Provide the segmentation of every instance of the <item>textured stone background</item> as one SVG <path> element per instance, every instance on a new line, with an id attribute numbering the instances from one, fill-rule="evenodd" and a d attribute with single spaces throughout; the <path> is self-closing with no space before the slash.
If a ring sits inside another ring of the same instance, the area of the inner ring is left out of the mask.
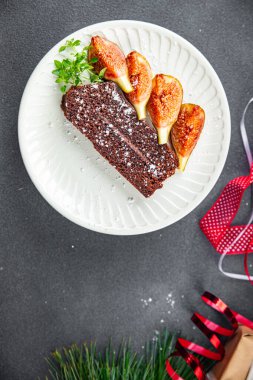
<path id="1" fill-rule="evenodd" d="M 253 318 L 252 299 L 253 289 L 248 283 L 234 281 L 221 276 L 217 268 L 218 255 L 214 251 L 200 231 L 197 223 L 216 198 L 222 188 L 232 177 L 247 173 L 247 164 L 239 133 L 239 123 L 242 111 L 249 98 L 253 96 L 253 2 L 233 0 L 210 1 L 206 0 L 143 1 L 113 0 L 109 1 L 23 0 L 0 0 L 0 81 L 1 85 L 0 102 L 0 165 L 1 169 L 0 182 L 0 232 L 1 236 L 0 275 L 0 378 L 6 380 L 27 380 L 46 376 L 45 356 L 57 346 L 96 338 L 101 348 L 110 336 L 117 343 L 124 337 L 131 336 L 135 347 L 140 349 L 145 340 L 152 337 L 155 329 L 161 329 L 164 324 L 172 330 L 181 328 L 188 337 L 197 336 L 190 322 L 191 312 L 197 307 L 207 315 L 212 314 L 199 303 L 199 295 L 206 288 L 224 298 L 233 307 Z M 74 225 L 51 208 L 35 189 L 23 165 L 18 146 L 17 129 L 18 110 L 21 96 L 28 78 L 38 62 L 53 45 L 72 32 L 87 25 L 112 19 L 133 19 L 152 22 L 172 30 L 189 40 L 205 55 L 219 75 L 228 97 L 232 120 L 232 139 L 228 158 L 220 179 L 207 199 L 192 213 L 176 224 L 157 232 L 135 237 L 115 237 L 98 234 Z M 250 210 L 249 193 L 244 200 L 238 220 L 244 222 Z M 242 258 L 237 257 L 227 260 L 227 268 L 242 271 Z M 175 302 L 174 309 L 166 303 L 166 295 L 171 292 Z M 253 111 L 247 119 L 253 143 Z M 141 299 L 154 300 L 144 309 Z"/>

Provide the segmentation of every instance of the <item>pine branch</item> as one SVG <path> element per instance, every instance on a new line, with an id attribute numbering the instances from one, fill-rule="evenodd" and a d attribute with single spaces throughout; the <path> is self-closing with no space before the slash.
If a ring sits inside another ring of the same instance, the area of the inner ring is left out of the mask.
<path id="1" fill-rule="evenodd" d="M 45 379 L 50 380 L 170 380 L 165 369 L 165 362 L 168 357 L 174 350 L 177 337 L 175 333 L 169 333 L 166 329 L 157 339 L 155 342 L 150 342 L 146 344 L 144 354 L 140 355 L 133 351 L 128 343 L 123 342 L 117 351 L 114 350 L 110 342 L 103 355 L 96 350 L 96 345 L 92 343 L 88 345 L 85 343 L 79 347 L 73 344 L 70 348 L 64 348 L 60 351 L 55 351 L 50 359 L 47 359 L 49 366 L 49 376 Z M 180 376 L 183 376 L 185 380 L 194 380 L 195 376 L 183 360 L 179 358 L 172 359 L 173 366 Z M 211 361 L 200 359 L 207 371 L 213 364 Z"/>

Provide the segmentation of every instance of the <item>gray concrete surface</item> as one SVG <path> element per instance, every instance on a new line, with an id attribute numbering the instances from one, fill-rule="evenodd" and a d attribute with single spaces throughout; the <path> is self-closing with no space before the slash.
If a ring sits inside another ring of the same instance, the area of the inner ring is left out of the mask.
<path id="1" fill-rule="evenodd" d="M 217 268 L 218 256 L 199 230 L 198 222 L 217 197 L 224 185 L 233 177 L 247 173 L 247 164 L 239 133 L 239 123 L 242 111 L 249 98 L 253 96 L 253 2 L 233 0 L 210 1 L 206 0 L 133 1 L 125 0 L 98 1 L 34 0 L 0 0 L 0 81 L 1 85 L 0 100 L 0 183 L 0 239 L 0 378 L 6 380 L 29 380 L 45 376 L 47 366 L 44 359 L 54 348 L 85 340 L 96 339 L 101 348 L 111 336 L 116 344 L 124 337 L 132 337 L 133 343 L 138 350 L 148 338 L 152 338 L 155 329 L 161 329 L 165 326 L 172 330 L 182 329 L 184 336 L 201 336 L 192 329 L 190 318 L 192 311 L 197 308 L 207 315 L 213 314 L 200 304 L 200 293 L 207 289 L 224 298 L 233 308 L 253 319 L 252 296 L 253 288 L 247 282 L 238 282 L 222 277 Z M 232 138 L 227 162 L 220 178 L 212 192 L 196 210 L 179 222 L 160 231 L 136 237 L 115 237 L 98 234 L 74 225 L 51 208 L 35 189 L 24 167 L 19 151 L 17 133 L 17 121 L 19 104 L 26 82 L 37 63 L 52 46 L 71 32 L 90 24 L 111 19 L 133 19 L 152 22 L 172 30 L 189 40 L 206 56 L 217 72 L 224 86 L 230 106 L 232 121 Z M 243 223 L 250 211 L 251 204 L 247 193 L 237 221 Z M 242 271 L 242 258 L 235 257 L 227 260 L 227 268 Z M 247 119 L 253 143 L 253 110 Z M 166 303 L 166 295 L 171 292 L 175 302 L 174 308 Z M 141 300 L 151 298 L 152 302 L 145 309 Z"/>

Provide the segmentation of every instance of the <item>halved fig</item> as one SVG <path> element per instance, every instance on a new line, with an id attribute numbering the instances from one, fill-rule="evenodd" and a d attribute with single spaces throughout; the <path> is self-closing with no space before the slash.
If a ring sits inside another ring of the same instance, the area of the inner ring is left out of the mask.
<path id="1" fill-rule="evenodd" d="M 173 126 L 171 132 L 171 137 L 172 143 L 178 157 L 179 161 L 179 169 L 184 171 L 185 167 L 190 156 L 199 138 L 204 125 L 205 119 L 205 113 L 203 109 L 199 106 L 194 104 L 183 104 L 180 111 L 177 122 Z"/>
<path id="2" fill-rule="evenodd" d="M 99 36 L 95 36 L 91 38 L 91 47 L 88 55 L 89 61 L 93 58 L 97 58 L 97 62 L 93 63 L 94 70 L 98 73 L 104 68 L 106 69 L 104 76 L 106 79 L 111 80 L 117 83 L 121 88 L 124 92 L 128 93 L 133 90 L 129 79 L 127 66 L 124 54 L 118 46 L 118 45 L 110 41 L 105 38 Z"/>
<path id="3" fill-rule="evenodd" d="M 149 63 L 146 58 L 136 51 L 131 51 L 126 58 L 126 60 L 130 82 L 134 90 L 128 94 L 128 98 L 135 108 L 138 116 L 139 121 L 146 118 L 146 106 L 150 96 L 152 89 L 152 72 Z"/>
<path id="4" fill-rule="evenodd" d="M 179 113 L 182 102 L 183 95 L 183 91 L 181 83 L 175 78 L 169 75 L 157 74 L 153 79 L 152 86 L 152 90 L 150 98 L 147 107 L 152 121 L 157 130 L 158 136 L 158 144 L 166 144 L 168 141 L 170 131 L 173 125 L 176 121 Z"/>

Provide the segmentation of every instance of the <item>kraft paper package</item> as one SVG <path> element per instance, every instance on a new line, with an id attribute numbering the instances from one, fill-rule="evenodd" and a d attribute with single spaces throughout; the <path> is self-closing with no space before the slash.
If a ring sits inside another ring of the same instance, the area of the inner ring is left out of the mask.
<path id="1" fill-rule="evenodd" d="M 225 355 L 223 359 L 215 365 L 211 371 L 207 376 L 208 380 L 253 380 L 253 330 L 245 326 L 240 326 L 236 332 L 233 336 L 228 342 L 225 347 Z"/>

